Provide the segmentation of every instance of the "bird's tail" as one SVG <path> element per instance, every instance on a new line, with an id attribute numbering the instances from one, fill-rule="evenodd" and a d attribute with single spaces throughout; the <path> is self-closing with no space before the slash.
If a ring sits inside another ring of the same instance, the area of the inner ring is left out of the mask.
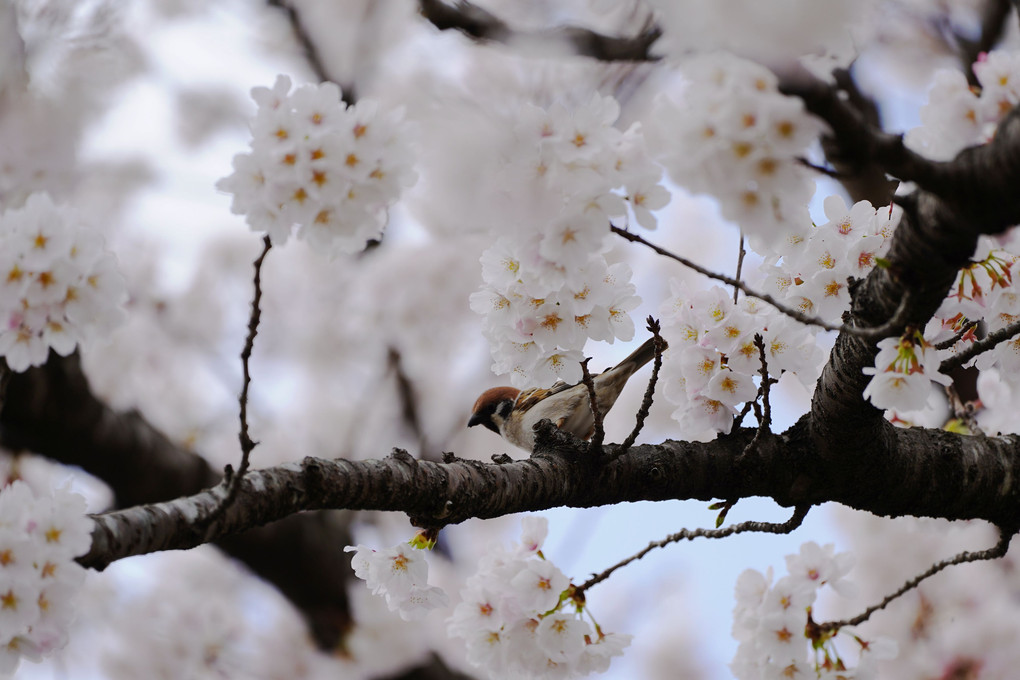
<path id="1" fill-rule="evenodd" d="M 652 337 L 647 340 L 630 355 L 618 364 L 617 368 L 626 367 L 628 374 L 632 374 L 638 370 L 653 359 L 655 354 L 655 346 L 656 338 Z M 664 340 L 662 340 L 662 350 L 664 351 L 668 346 Z"/>

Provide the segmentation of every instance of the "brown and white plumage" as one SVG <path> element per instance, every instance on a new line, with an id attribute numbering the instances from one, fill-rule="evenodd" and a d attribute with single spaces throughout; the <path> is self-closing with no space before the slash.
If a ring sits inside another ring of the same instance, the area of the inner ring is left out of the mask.
<path id="1" fill-rule="evenodd" d="M 474 405 L 468 426 L 482 425 L 499 434 L 507 441 L 530 452 L 534 447 L 534 425 L 547 418 L 560 428 L 586 440 L 594 432 L 594 419 L 589 403 L 587 386 L 582 383 L 569 385 L 560 381 L 549 388 L 532 388 L 522 392 L 512 387 L 495 387 L 483 392 Z M 651 338 L 615 367 L 592 377 L 600 412 L 605 415 L 615 403 L 628 379 L 654 357 L 655 339 Z"/>

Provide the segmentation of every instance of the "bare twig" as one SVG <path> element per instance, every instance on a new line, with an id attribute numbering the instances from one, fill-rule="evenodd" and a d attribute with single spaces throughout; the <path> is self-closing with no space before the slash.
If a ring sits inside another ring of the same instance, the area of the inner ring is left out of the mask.
<path id="1" fill-rule="evenodd" d="M 735 274 L 735 279 L 740 280 L 742 279 L 742 268 L 744 260 L 746 254 L 744 233 L 741 229 L 740 235 L 738 256 Z M 733 297 L 735 305 L 738 301 L 740 289 L 739 287 L 734 287 L 734 292 Z"/>
<path id="2" fill-rule="evenodd" d="M 588 369 L 589 357 L 584 360 L 581 364 L 583 382 L 587 388 L 589 397 L 590 405 L 594 421 L 594 431 L 589 444 L 588 451 L 596 456 L 601 456 L 603 452 L 603 444 L 605 435 L 603 421 L 603 415 L 599 407 L 598 401 L 593 379 Z"/>
<path id="3" fill-rule="evenodd" d="M 945 374 L 962 365 L 978 355 L 993 348 L 997 345 L 1020 334 L 1020 320 L 988 335 L 981 340 L 975 342 L 966 349 L 942 362 L 939 367 L 939 372 Z"/>
<path id="4" fill-rule="evenodd" d="M 661 255 L 675 260 L 687 267 L 707 277 L 737 288 L 747 296 L 762 300 L 781 313 L 807 325 L 817 326 L 825 330 L 835 331 L 857 336 L 869 340 L 877 340 L 888 336 L 903 324 L 901 317 L 906 310 L 908 295 L 903 297 L 896 312 L 887 322 L 879 326 L 868 328 L 829 323 L 820 318 L 805 314 L 782 303 L 770 295 L 753 290 L 741 281 L 725 275 L 714 272 L 697 264 L 690 260 L 658 246 L 638 235 L 621 228 L 611 225 L 611 231 L 630 241 L 643 244 Z"/>
<path id="5" fill-rule="evenodd" d="M 987 550 L 971 552 L 967 551 L 962 552 L 951 558 L 937 563 L 921 574 L 908 581 L 899 589 L 886 597 L 880 602 L 867 608 L 864 612 L 850 619 L 819 624 L 819 628 L 821 632 L 837 630 L 845 626 L 855 626 L 867 620 L 875 612 L 884 608 L 890 603 L 916 587 L 922 582 L 928 578 L 951 566 L 971 562 L 996 559 L 1003 556 L 1008 550 L 1010 542 L 1015 532 L 999 527 L 1000 538 L 995 546 Z"/>
<path id="6" fill-rule="evenodd" d="M 653 400 L 653 396 L 662 362 L 662 354 L 667 344 L 660 334 L 661 327 L 658 321 L 650 315 L 647 319 L 647 328 L 655 338 L 654 359 L 652 373 L 641 405 L 637 413 L 635 427 L 617 450 L 613 453 L 609 460 L 614 460 L 625 454 L 635 442 L 649 413 Z"/>
<path id="7" fill-rule="evenodd" d="M 242 456 L 236 473 L 229 464 L 225 467 L 223 484 L 227 485 L 227 492 L 222 501 L 210 514 L 206 520 L 207 523 L 212 523 L 232 504 L 237 495 L 241 480 L 248 470 L 250 463 L 250 454 L 257 444 L 249 435 L 247 412 L 248 393 L 251 380 L 249 368 L 249 362 L 253 349 L 254 340 L 257 333 L 261 315 L 260 303 L 262 294 L 261 283 L 261 271 L 262 265 L 272 245 L 270 238 L 267 234 L 263 240 L 263 250 L 254 262 L 253 286 L 254 290 L 250 316 L 248 326 L 248 334 L 241 354 L 243 377 L 242 389 L 239 398 L 239 419 L 240 423 L 239 438 Z"/>
<path id="8" fill-rule="evenodd" d="M 574 597 L 581 596 L 587 589 L 605 580 L 615 571 L 643 557 L 652 550 L 683 540 L 692 540 L 699 537 L 718 539 L 741 533 L 756 532 L 760 533 L 787 534 L 799 527 L 810 510 L 810 505 L 796 506 L 790 519 L 782 523 L 773 523 L 750 521 L 732 525 L 723 529 L 684 529 L 661 540 L 653 542 L 637 553 L 621 561 L 598 574 L 594 575 L 581 585 L 574 589 Z"/>

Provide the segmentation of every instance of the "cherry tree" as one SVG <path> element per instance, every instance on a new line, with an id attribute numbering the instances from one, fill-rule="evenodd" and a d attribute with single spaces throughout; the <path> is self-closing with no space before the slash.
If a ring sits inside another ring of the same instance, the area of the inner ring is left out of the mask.
<path id="1" fill-rule="evenodd" d="M 0 7 L 0 326 L 0 673 L 62 672 L 70 677 L 527 677 L 633 676 L 632 654 L 659 654 L 640 671 L 649 677 L 823 678 L 1009 678 L 1014 667 L 1018 585 L 1009 546 L 1018 524 L 1017 358 L 1020 195 L 1020 60 L 1016 3 L 885 0 L 686 3 L 365 1 L 196 4 L 163 1 L 129 9 L 105 1 L 21 0 Z M 727 601 L 731 629 L 706 632 L 665 615 L 661 585 L 648 583 L 645 601 L 614 605 L 612 590 L 624 572 L 679 542 L 736 541 L 751 533 L 797 538 L 779 568 L 746 552 Z M 649 338 L 655 354 L 611 412 L 588 400 L 595 427 L 587 440 L 541 420 L 530 452 L 467 424 L 474 396 L 496 383 L 543 390 L 559 379 L 596 393 L 593 368 Z M 628 555 L 605 533 L 580 532 L 615 555 L 589 575 L 567 572 L 571 554 L 548 542 L 550 508 L 618 508 L 635 501 L 700 503 L 714 514 L 705 527 L 678 517 L 672 531 Z M 728 667 L 706 669 L 691 652 L 698 637 L 733 636 Z M 172 159 L 189 158 L 187 198 L 168 199 Z M 626 625 L 645 618 L 664 632 L 642 642 Z M 743 517 L 762 497 L 786 514 Z M 138 116 L 155 90 L 162 117 Z M 193 56 L 224 43 L 218 59 Z M 108 142 L 135 139 L 117 155 Z M 828 514 L 827 529 L 803 523 Z"/>

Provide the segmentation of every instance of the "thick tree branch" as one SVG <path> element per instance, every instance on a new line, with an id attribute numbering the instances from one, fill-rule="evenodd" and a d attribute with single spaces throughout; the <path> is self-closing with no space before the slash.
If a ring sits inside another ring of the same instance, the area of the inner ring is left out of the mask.
<path id="1" fill-rule="evenodd" d="M 78 466 L 109 484 L 120 506 L 134 506 L 191 495 L 218 483 L 220 475 L 200 456 L 175 445 L 136 412 L 118 413 L 96 398 L 90 389 L 76 354 L 65 358 L 52 354 L 46 365 L 11 375 L 6 406 L 0 414 L 0 444 L 11 450 L 29 450 L 65 464 Z M 278 587 L 303 612 L 319 645 L 325 649 L 334 648 L 350 624 L 344 581 L 337 576 L 348 569 L 349 561 L 344 555 L 324 550 L 322 546 L 350 542 L 347 526 L 336 519 L 307 513 L 273 525 L 234 536 L 219 544 L 226 552 L 244 561 L 252 570 Z"/>
<path id="2" fill-rule="evenodd" d="M 860 158 L 854 158 L 844 154 L 838 142 L 830 137 L 823 137 L 822 142 L 822 149 L 835 171 L 832 175 L 839 181 L 849 194 L 853 201 L 867 200 L 875 206 L 888 204 L 892 199 L 898 182 L 889 179 L 881 165 L 872 159 L 862 162 Z M 836 84 L 846 95 L 846 104 L 856 110 L 863 121 L 874 128 L 880 127 L 880 114 L 876 103 L 858 87 L 849 70 L 839 69 L 833 73 Z"/>
<path id="3" fill-rule="evenodd" d="M 108 483 L 121 507 L 161 501 L 196 492 L 217 483 L 220 475 L 202 458 L 179 447 L 154 428 L 137 412 L 116 412 L 94 396 L 82 371 L 77 353 L 63 359 L 52 352 L 45 365 L 12 375 L 8 388 L 8 400 L 0 417 L 0 444 L 11 450 L 29 450 L 65 464 L 77 466 Z"/>
<path id="4" fill-rule="evenodd" d="M 814 81 L 796 86 L 784 84 L 785 92 L 802 97 L 808 110 L 826 121 L 831 129 L 829 143 L 836 153 L 861 164 L 875 163 L 887 173 L 919 184 L 919 189 L 896 200 L 905 209 L 886 256 L 889 266 L 875 269 L 852 292 L 851 324 L 868 327 L 880 325 L 895 317 L 902 317 L 894 331 L 898 334 L 909 326 L 923 327 L 940 306 L 960 267 L 970 259 L 980 235 L 999 233 L 1020 220 L 1020 152 L 1020 114 L 1015 109 L 1001 123 L 994 139 L 988 144 L 963 151 L 952 161 L 935 163 L 905 148 L 901 136 L 889 135 L 868 122 L 845 99 L 839 87 Z M 832 465 L 832 475 L 858 475 L 856 482 L 863 483 L 869 476 L 847 464 L 848 456 L 878 462 L 894 444 L 887 439 L 892 435 L 880 412 L 863 399 L 862 393 L 869 380 L 861 370 L 874 363 L 875 341 L 840 333 L 815 390 L 809 422 L 818 453 Z M 908 300 L 903 314 L 896 309 Z"/>
<path id="5" fill-rule="evenodd" d="M 781 90 L 803 100 L 808 111 L 823 119 L 831 128 L 832 153 L 845 160 L 859 165 L 876 164 L 887 173 L 904 181 L 910 181 L 942 200 L 951 209 L 968 217 L 971 224 L 980 225 L 979 234 L 997 234 L 1020 222 L 1020 192 L 1014 190 L 1020 180 L 1020 109 L 1015 109 L 999 122 L 994 139 L 986 145 L 966 149 L 951 161 L 932 161 L 906 148 L 901 135 L 888 134 L 871 123 L 847 101 L 845 89 L 810 79 L 784 83 Z"/>
<path id="6" fill-rule="evenodd" d="M 745 451 L 757 430 L 744 428 L 709 443 L 670 442 L 633 447 L 628 454 L 598 466 L 578 439 L 540 437 L 537 452 L 530 459 L 498 464 L 453 459 L 446 463 L 422 462 L 399 450 L 381 460 L 354 461 L 307 458 L 301 462 L 252 472 L 243 480 L 236 503 L 210 525 L 201 520 L 217 506 L 225 492 L 222 486 L 174 501 L 97 515 L 92 550 L 79 562 L 99 569 L 119 558 L 161 550 L 189 548 L 303 511 L 324 508 L 402 511 L 418 526 L 436 528 L 474 518 L 488 518 L 561 506 L 590 507 L 643 500 L 739 498 L 766 495 L 787 506 L 837 502 L 880 515 L 909 515 L 964 519 L 984 519 L 1005 527 L 1015 524 L 1020 516 L 1020 437 L 982 438 L 926 429 L 898 429 L 887 423 L 887 432 L 875 443 L 881 452 L 869 459 L 851 456 L 838 475 L 831 472 L 832 466 L 817 456 L 803 422 L 782 435 L 763 433 L 754 447 Z M 611 459 L 616 445 L 605 445 Z"/>

